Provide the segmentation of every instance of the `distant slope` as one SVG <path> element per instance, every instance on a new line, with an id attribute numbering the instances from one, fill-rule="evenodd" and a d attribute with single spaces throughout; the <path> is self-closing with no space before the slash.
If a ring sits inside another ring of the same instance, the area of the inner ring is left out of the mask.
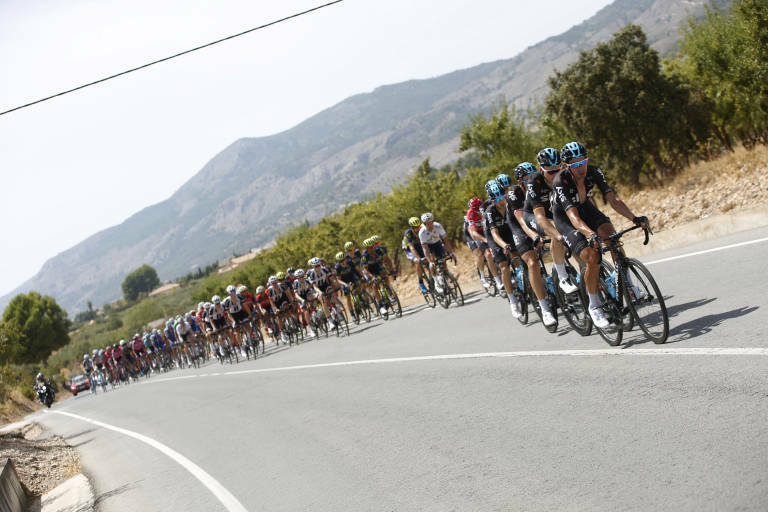
<path id="1" fill-rule="evenodd" d="M 315 115 L 290 130 L 269 137 L 239 139 L 218 154 L 168 199 L 138 212 L 123 223 L 100 232 L 46 262 L 37 275 L 0 300 L 3 308 L 13 295 L 33 289 L 51 295 L 70 311 L 84 310 L 88 300 L 97 305 L 121 297 L 120 284 L 127 273 L 145 262 L 155 266 L 162 279 L 175 278 L 191 269 L 265 243 L 281 229 L 306 218 L 315 220 L 341 206 L 374 192 L 388 190 L 428 155 L 436 165 L 455 160 L 459 131 L 470 115 L 503 98 L 523 109 L 537 105 L 547 93 L 546 80 L 555 68 L 562 69 L 578 58 L 578 52 L 605 40 L 628 23 L 637 23 L 644 27 L 654 47 L 663 53 L 674 47 L 680 23 L 688 12 L 701 13 L 705 0 L 617 0 L 583 23 L 531 47 L 514 58 L 485 64 L 425 80 L 415 80 L 379 87 L 371 93 L 355 95 Z"/>

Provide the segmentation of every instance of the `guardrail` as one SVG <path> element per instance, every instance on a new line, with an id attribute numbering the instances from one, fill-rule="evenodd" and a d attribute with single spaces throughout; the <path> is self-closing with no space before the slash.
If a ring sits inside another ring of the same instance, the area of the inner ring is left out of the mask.
<path id="1" fill-rule="evenodd" d="M 11 459 L 5 459 L 2 463 L 2 467 L 0 470 L 0 512 L 23 512 L 27 510 L 27 496 L 24 488 L 21 483 L 13 463 Z"/>

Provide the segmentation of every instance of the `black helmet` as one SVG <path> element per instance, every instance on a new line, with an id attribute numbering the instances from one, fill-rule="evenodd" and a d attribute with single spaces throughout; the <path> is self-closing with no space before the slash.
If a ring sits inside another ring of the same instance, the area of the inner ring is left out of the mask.
<path id="1" fill-rule="evenodd" d="M 571 142 L 562 147 L 560 154 L 560 157 L 563 162 L 568 163 L 573 159 L 582 158 L 587 157 L 587 151 L 583 144 L 579 142 Z"/>
<path id="2" fill-rule="evenodd" d="M 286 271 L 286 275 L 291 276 L 292 276 L 295 270 L 295 268 L 293 267 L 288 267 Z"/>
<path id="3" fill-rule="evenodd" d="M 537 155 L 537 161 L 540 166 L 547 167 L 553 167 L 561 165 L 560 153 L 554 148 L 548 147 L 548 148 L 541 149 Z"/>

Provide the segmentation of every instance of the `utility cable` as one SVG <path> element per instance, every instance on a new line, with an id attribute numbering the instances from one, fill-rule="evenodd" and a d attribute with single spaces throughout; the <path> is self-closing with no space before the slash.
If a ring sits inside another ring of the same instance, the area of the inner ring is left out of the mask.
<path id="1" fill-rule="evenodd" d="M 131 73 L 148 67 L 160 63 L 182 56 L 249 33 L 275 25 L 280 23 L 344 1 L 342 0 L 334 0 L 332 1 L 267 23 L 214 41 L 167 57 L 147 63 L 143 65 L 88 83 L 79 86 L 41 99 L 0 112 L 0 116 L 67 94 Z"/>

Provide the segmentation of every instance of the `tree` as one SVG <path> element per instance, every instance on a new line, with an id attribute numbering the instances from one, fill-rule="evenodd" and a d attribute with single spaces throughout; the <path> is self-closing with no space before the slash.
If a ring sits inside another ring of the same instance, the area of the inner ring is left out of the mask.
<path id="1" fill-rule="evenodd" d="M 732 152 L 733 139 L 742 140 L 748 147 L 757 142 L 768 143 L 768 29 L 768 4 L 763 0 L 736 0 L 727 13 L 708 7 L 704 19 L 689 18 L 688 25 L 682 30 L 681 57 L 671 67 L 672 72 L 684 77 L 691 87 L 709 102 L 712 114 L 714 134 L 724 147 Z"/>
<path id="2" fill-rule="evenodd" d="M 592 154 L 597 154 L 607 173 L 618 182 L 638 186 L 643 178 L 647 181 L 655 182 L 681 168 L 689 154 L 695 151 L 700 137 L 706 137 L 706 118 L 699 105 L 692 101 L 689 90 L 678 81 L 663 74 L 657 52 L 647 45 L 645 34 L 639 26 L 629 25 L 614 35 L 612 40 L 598 45 L 593 50 L 581 52 L 579 59 L 563 72 L 557 72 L 549 81 L 552 90 L 546 99 L 545 112 L 552 122 L 559 123 L 559 132 L 564 127 L 574 139 L 585 143 Z"/>
<path id="3" fill-rule="evenodd" d="M 506 173 L 511 174 L 516 166 L 521 162 L 530 160 L 540 148 L 532 133 L 525 126 L 522 120 L 518 117 L 514 108 L 503 102 L 499 105 L 494 107 L 489 118 L 483 112 L 472 116 L 469 124 L 462 127 L 459 151 L 474 149 L 491 174 Z"/>
<path id="4" fill-rule="evenodd" d="M 122 284 L 122 289 L 124 297 L 127 301 L 135 301 L 138 297 L 140 293 L 148 293 L 161 284 L 160 283 L 156 270 L 151 266 L 144 264 L 126 276 Z"/>
<path id="5" fill-rule="evenodd" d="M 10 333 L 16 333 L 14 337 L 17 345 L 12 361 L 20 364 L 35 363 L 45 360 L 55 350 L 69 343 L 68 331 L 70 324 L 66 311 L 61 308 L 51 296 L 42 296 L 34 291 L 27 294 L 21 294 L 14 297 L 6 308 L 3 315 L 3 321 Z"/>

